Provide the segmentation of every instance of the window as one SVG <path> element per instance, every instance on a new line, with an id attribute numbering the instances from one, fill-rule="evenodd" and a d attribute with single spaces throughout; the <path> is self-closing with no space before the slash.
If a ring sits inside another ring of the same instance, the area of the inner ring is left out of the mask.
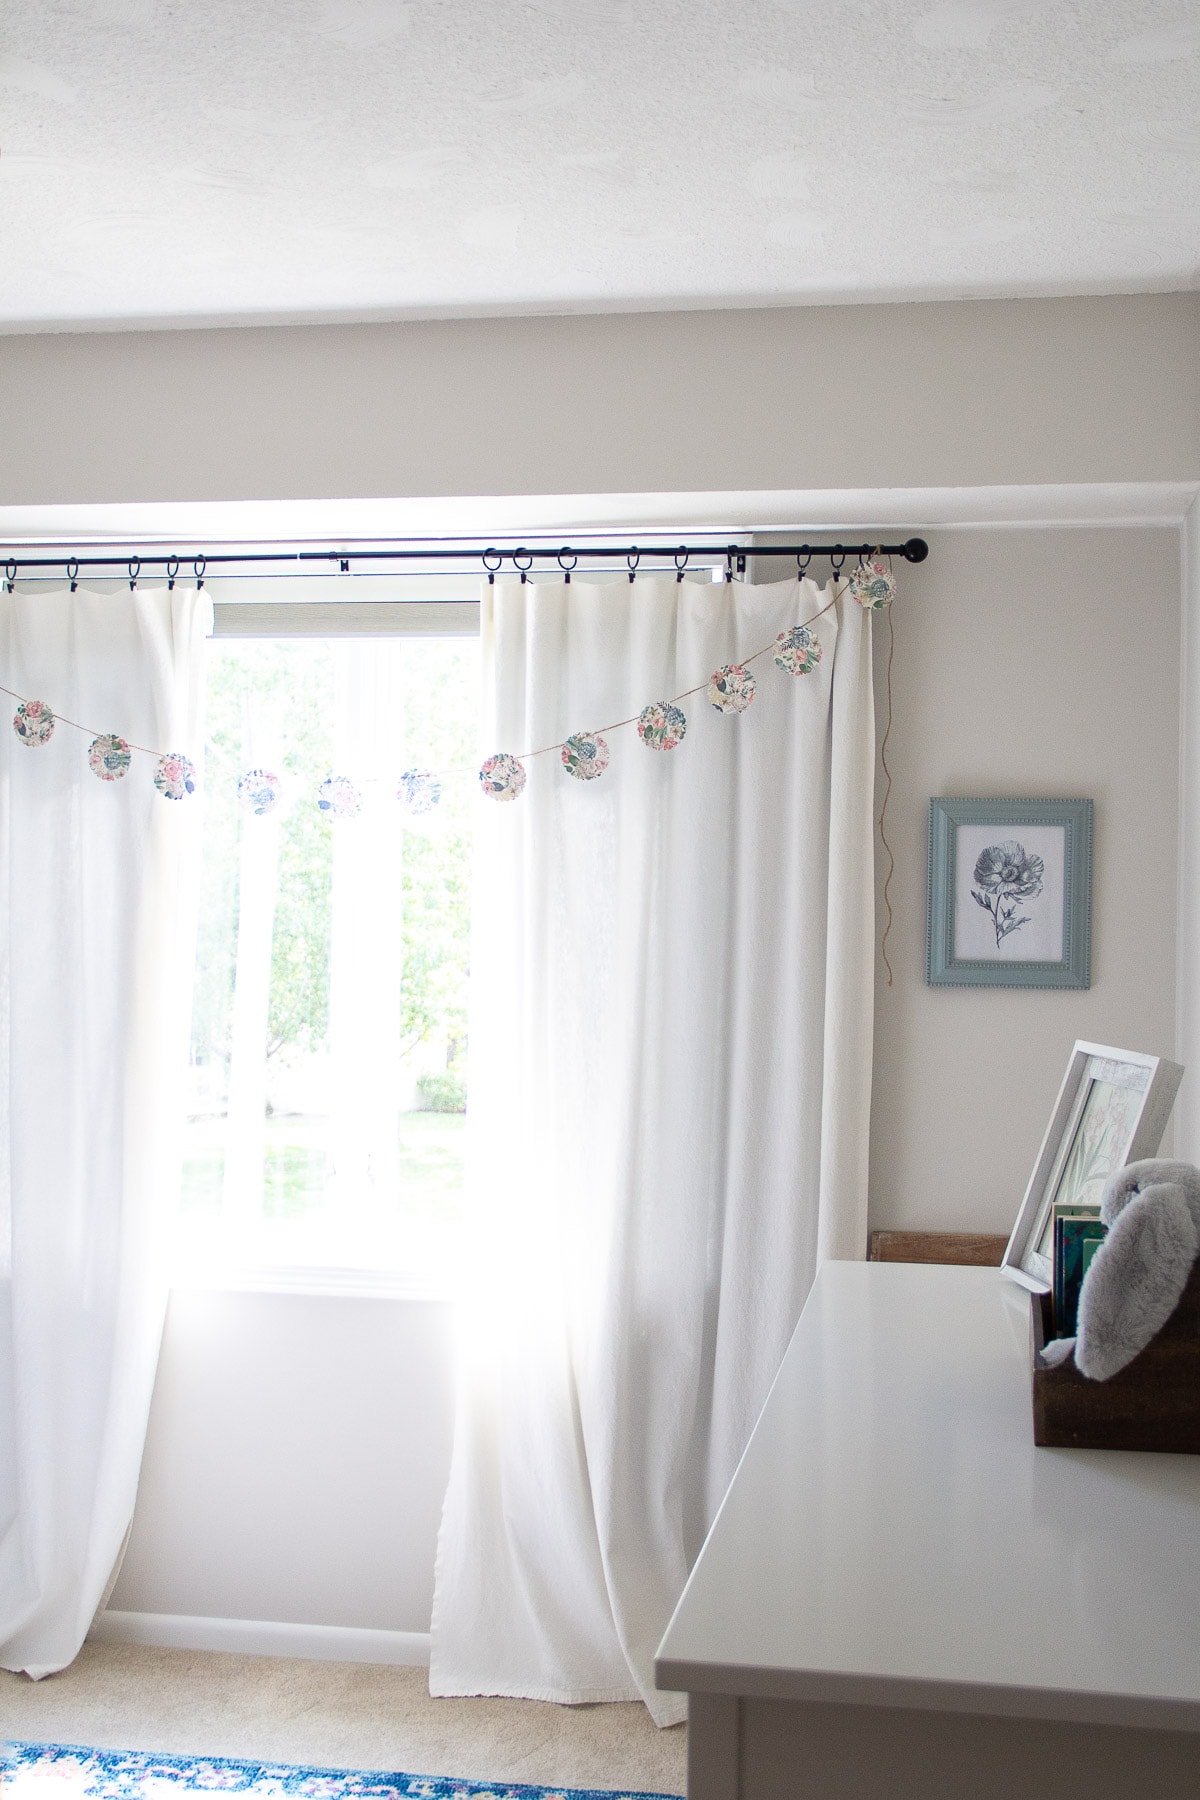
<path id="1" fill-rule="evenodd" d="M 180 1234 L 188 1268 L 305 1279 L 303 1271 L 341 1271 L 347 1284 L 392 1272 L 436 1283 L 453 1249 L 463 1187 L 472 772 L 477 759 L 478 638 L 403 635 L 386 638 L 215 638 L 210 644 L 203 859 Z M 399 776 L 408 769 L 443 771 L 440 802 L 427 812 L 411 812 L 398 796 Z M 279 778 L 279 799 L 271 804 L 270 783 L 241 781 L 255 769 Z M 322 796 L 322 785 L 332 774 L 350 786 Z"/>

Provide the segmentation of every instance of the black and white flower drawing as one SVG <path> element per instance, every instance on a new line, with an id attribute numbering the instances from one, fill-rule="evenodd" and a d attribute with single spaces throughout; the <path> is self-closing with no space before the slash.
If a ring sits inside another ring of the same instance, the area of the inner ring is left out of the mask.
<path id="1" fill-rule="evenodd" d="M 1023 845 L 1012 839 L 983 849 L 975 864 L 972 897 L 993 919 L 997 949 L 1009 934 L 1030 922 L 1029 915 L 1019 916 L 1022 902 L 1041 894 L 1045 867 L 1042 858 L 1026 851 Z"/>

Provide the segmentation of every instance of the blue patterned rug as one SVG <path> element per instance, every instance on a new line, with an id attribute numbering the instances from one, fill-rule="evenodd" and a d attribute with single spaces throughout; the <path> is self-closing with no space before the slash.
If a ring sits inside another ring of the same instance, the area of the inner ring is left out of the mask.
<path id="1" fill-rule="evenodd" d="M 4 1800 L 142 1800 L 169 1800 L 168 1785 L 181 1795 L 241 1794 L 252 1800 L 279 1800 L 286 1795 L 301 1800 L 680 1800 L 676 1797 L 620 1790 L 578 1789 L 476 1781 L 398 1773 L 319 1768 L 250 1760 L 113 1751 L 60 1744 L 9 1742 L 0 1744 L 0 1797 Z"/>

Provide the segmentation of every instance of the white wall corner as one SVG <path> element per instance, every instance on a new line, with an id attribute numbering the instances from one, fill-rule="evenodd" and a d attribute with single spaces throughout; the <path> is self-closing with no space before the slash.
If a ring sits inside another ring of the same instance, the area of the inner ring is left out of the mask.
<path id="1" fill-rule="evenodd" d="M 428 1667 L 430 1656 L 430 1633 L 281 1622 L 106 1610 L 98 1617 L 89 1634 L 90 1641 L 333 1661 Z"/>
<path id="2" fill-rule="evenodd" d="M 1175 1120 L 1176 1154 L 1187 1160 L 1200 1161 L 1200 500 L 1195 499 L 1185 517 L 1181 533 L 1182 576 L 1179 849 L 1177 1055 L 1187 1071 L 1177 1102 Z"/>

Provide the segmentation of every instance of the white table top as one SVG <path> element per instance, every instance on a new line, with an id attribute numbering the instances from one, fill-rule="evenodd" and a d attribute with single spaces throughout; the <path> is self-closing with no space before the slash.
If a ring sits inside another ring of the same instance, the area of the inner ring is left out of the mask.
<path id="1" fill-rule="evenodd" d="M 992 1269 L 833 1262 L 820 1272 L 751 1441 L 658 1651 L 656 1674 L 661 1688 L 1200 1729 L 1200 1456 L 1034 1448 L 1030 1396 L 1029 1295 Z"/>

